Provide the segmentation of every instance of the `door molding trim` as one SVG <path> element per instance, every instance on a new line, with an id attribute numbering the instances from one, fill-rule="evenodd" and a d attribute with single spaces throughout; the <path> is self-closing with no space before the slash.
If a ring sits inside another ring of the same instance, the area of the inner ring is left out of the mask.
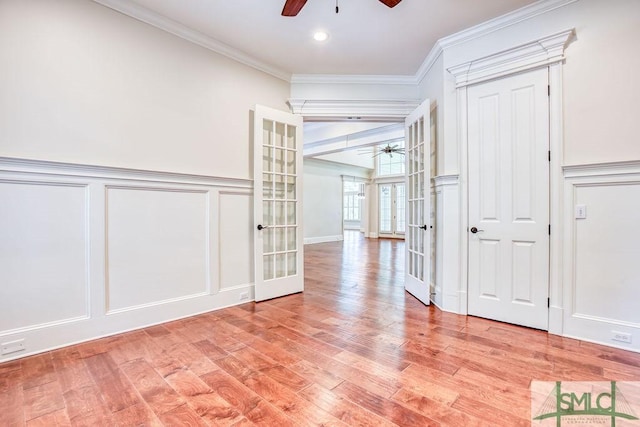
<path id="1" fill-rule="evenodd" d="M 466 62 L 446 69 L 455 77 L 456 89 L 466 86 L 537 68 L 549 66 L 564 61 L 564 49 L 571 42 L 575 35 L 575 29 L 571 29 L 538 39 L 510 49 Z"/>
<path id="2" fill-rule="evenodd" d="M 575 28 L 543 37 L 525 44 L 451 67 L 447 69 L 455 78 L 457 97 L 457 137 L 460 159 L 460 282 L 458 314 L 468 314 L 468 208 L 468 86 L 538 68 L 547 67 L 549 75 L 549 145 L 551 153 L 549 185 L 550 185 L 550 223 L 558 228 L 562 224 L 563 202 L 563 104 L 562 100 L 563 86 L 562 70 L 565 50 L 576 35 Z M 550 239 L 550 262 L 549 295 L 550 299 L 549 320 L 549 333 L 560 335 L 563 333 L 562 261 L 563 247 L 561 232 L 552 233 Z"/>

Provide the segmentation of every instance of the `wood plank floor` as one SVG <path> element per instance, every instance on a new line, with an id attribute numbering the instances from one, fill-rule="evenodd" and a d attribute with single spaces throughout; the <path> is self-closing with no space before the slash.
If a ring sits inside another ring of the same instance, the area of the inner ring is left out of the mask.
<path id="1" fill-rule="evenodd" d="M 258 304 L 251 303 L 2 364 L 0 364 L 0 426 L 110 425 L 188 426 L 300 426 L 313 425 L 336 426 L 528 426 L 530 413 L 529 386 L 531 380 L 640 380 L 640 355 L 483 319 L 453 315 L 423 305 L 403 291 L 403 241 L 365 240 L 356 233 L 344 242 L 305 246 L 306 292 Z"/>

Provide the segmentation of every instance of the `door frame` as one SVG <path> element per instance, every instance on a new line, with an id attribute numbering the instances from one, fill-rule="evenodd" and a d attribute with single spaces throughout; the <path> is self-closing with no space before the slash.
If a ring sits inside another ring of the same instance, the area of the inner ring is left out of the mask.
<path id="1" fill-rule="evenodd" d="M 562 261 L 563 245 L 561 232 L 563 195 L 563 150 L 562 69 L 565 58 L 564 51 L 568 44 L 575 36 L 575 29 L 570 29 L 491 55 L 451 67 L 447 69 L 455 80 L 457 103 L 457 137 L 460 157 L 459 223 L 460 287 L 458 291 L 458 313 L 468 315 L 468 264 L 469 258 L 468 235 L 468 102 L 467 92 L 470 85 L 484 82 L 539 68 L 547 68 L 549 75 L 549 147 L 551 155 L 549 184 L 550 186 L 549 219 L 551 226 L 549 276 L 549 333 L 562 334 L 563 328 Z"/>

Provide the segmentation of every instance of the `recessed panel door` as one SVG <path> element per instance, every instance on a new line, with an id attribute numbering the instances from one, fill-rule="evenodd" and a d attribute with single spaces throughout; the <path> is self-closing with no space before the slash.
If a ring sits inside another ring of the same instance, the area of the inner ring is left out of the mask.
<path id="1" fill-rule="evenodd" d="M 546 68 L 470 87 L 468 91 L 469 228 L 468 313 L 496 320 L 548 330 L 549 242 L 549 148 L 548 76 Z"/>

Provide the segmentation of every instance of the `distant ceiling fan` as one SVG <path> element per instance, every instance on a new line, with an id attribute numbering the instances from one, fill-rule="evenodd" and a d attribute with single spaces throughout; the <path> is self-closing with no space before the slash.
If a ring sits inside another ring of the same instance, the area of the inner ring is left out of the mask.
<path id="1" fill-rule="evenodd" d="M 405 155 L 405 149 L 397 144 L 393 145 L 387 144 L 387 145 L 378 149 L 373 156 L 374 158 L 382 154 L 388 154 L 391 158 L 395 154 Z M 372 152 L 369 150 L 364 150 L 359 154 L 368 154 Z"/>
<path id="2" fill-rule="evenodd" d="M 297 15 L 304 6 L 308 0 L 286 0 L 284 7 L 282 11 L 282 16 L 292 17 Z M 378 0 L 390 8 L 394 7 L 403 0 Z M 338 8 L 336 6 L 336 13 L 338 12 Z"/>

